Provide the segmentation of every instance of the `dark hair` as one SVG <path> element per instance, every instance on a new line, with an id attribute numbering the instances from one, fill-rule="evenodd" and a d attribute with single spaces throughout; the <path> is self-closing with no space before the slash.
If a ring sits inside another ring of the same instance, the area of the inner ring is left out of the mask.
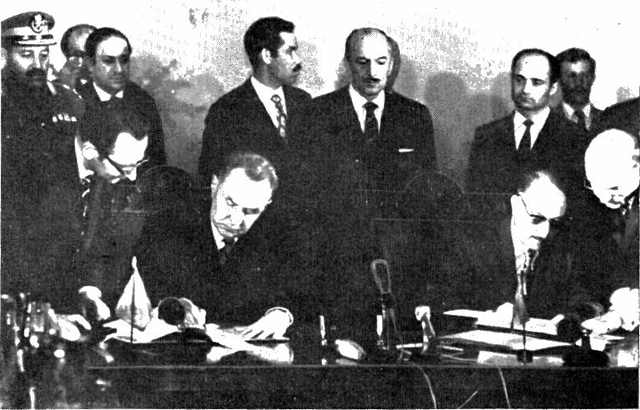
<path id="1" fill-rule="evenodd" d="M 104 27 L 96 30 L 91 33 L 88 37 L 85 44 L 85 51 L 88 57 L 95 63 L 96 52 L 98 45 L 105 40 L 111 37 L 117 37 L 121 38 L 126 41 L 130 55 L 132 52 L 132 48 L 128 39 L 122 32 L 116 29 L 108 27 Z"/>
<path id="2" fill-rule="evenodd" d="M 240 152 L 229 156 L 221 173 L 220 183 L 222 183 L 234 169 L 242 168 L 249 179 L 256 182 L 262 181 L 266 179 L 269 181 L 272 191 L 275 191 L 278 185 L 279 180 L 274 167 L 266 158 L 258 154 L 245 152 Z"/>
<path id="3" fill-rule="evenodd" d="M 363 36 L 371 34 L 376 32 L 381 34 L 385 37 L 389 51 L 390 55 L 392 55 L 392 41 L 388 35 L 384 31 L 377 28 L 366 27 L 364 28 L 354 29 L 349 35 L 346 40 L 345 46 L 345 50 L 344 59 L 348 62 L 351 56 L 352 50 L 351 51 L 352 42 L 357 35 Z"/>
<path id="4" fill-rule="evenodd" d="M 263 49 L 269 50 L 274 57 L 277 56 L 278 48 L 284 43 L 280 35 L 281 32 L 294 33 L 295 25 L 291 22 L 278 17 L 266 17 L 258 20 L 251 24 L 244 36 L 244 47 L 252 67 L 255 71 L 260 63 L 260 54 Z"/>
<path id="5" fill-rule="evenodd" d="M 62 37 L 60 41 L 60 45 L 62 53 L 64 54 L 66 58 L 70 58 L 70 53 L 71 51 L 68 44 L 70 39 L 75 32 L 92 32 L 96 30 L 95 26 L 87 24 L 79 24 L 71 27 L 66 30 Z"/>
<path id="6" fill-rule="evenodd" d="M 124 132 L 130 133 L 136 140 L 141 140 L 148 135 L 149 126 L 145 120 L 134 111 L 128 110 L 117 110 L 102 106 L 97 106 L 88 110 L 81 119 L 79 123 L 79 133 L 81 141 L 86 142 L 90 142 L 94 145 L 101 156 L 109 155 L 110 151 L 114 146 L 118 136 Z"/>
<path id="7" fill-rule="evenodd" d="M 511 72 L 513 72 L 517 63 L 522 57 L 530 55 L 541 55 L 547 58 L 549 65 L 549 76 L 550 84 L 556 83 L 560 77 L 560 65 L 556 57 L 548 52 L 541 49 L 535 48 L 531 48 L 527 49 L 524 49 L 520 51 L 513 57 L 511 65 Z"/>
<path id="8" fill-rule="evenodd" d="M 590 71 L 592 75 L 595 75 L 596 67 L 596 62 L 590 55 L 586 50 L 578 48 L 570 48 L 563 51 L 556 56 L 557 61 L 560 65 L 565 62 L 573 63 L 585 60 L 589 62 L 590 66 Z"/>

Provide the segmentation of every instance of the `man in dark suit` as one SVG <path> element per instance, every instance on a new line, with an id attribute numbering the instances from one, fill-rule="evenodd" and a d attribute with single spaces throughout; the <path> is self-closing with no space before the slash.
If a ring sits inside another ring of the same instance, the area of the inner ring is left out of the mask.
<path id="1" fill-rule="evenodd" d="M 640 181 L 640 147 L 637 137 L 618 129 L 608 129 L 597 135 L 590 143 L 585 154 L 586 185 L 591 192 L 590 196 L 596 203 L 585 215 L 585 221 L 581 220 L 580 245 L 584 245 L 584 261 L 582 270 L 593 284 L 594 290 L 598 292 L 603 304 L 607 302 L 610 295 L 620 287 L 638 287 L 638 263 L 639 259 L 638 222 L 638 188 Z"/>
<path id="2" fill-rule="evenodd" d="M 301 250 L 302 244 L 284 215 L 274 209 L 271 200 L 279 182 L 274 167 L 263 157 L 257 154 L 239 153 L 231 156 L 220 173 L 220 177 L 214 176 L 211 183 L 211 207 L 207 216 L 188 229 L 177 227 L 166 230 L 163 236 L 156 231 L 153 241 L 142 241 L 137 253 L 140 272 L 153 307 L 166 297 L 186 297 L 207 311 L 207 322 L 249 323 L 260 317 L 269 307 L 282 306 L 290 309 L 294 316 L 302 321 L 318 318 L 314 299 L 318 293 L 307 268 L 315 262 Z"/>
<path id="3" fill-rule="evenodd" d="M 300 119 L 304 121 L 296 127 L 300 134 L 307 136 L 300 151 L 310 150 L 308 142 L 314 151 L 306 154 L 310 161 L 321 162 L 323 178 L 333 168 L 362 168 L 365 187 L 375 189 L 402 189 L 408 180 L 420 171 L 435 171 L 437 167 L 431 115 L 426 107 L 397 93 L 389 93 L 385 89 L 394 64 L 391 41 L 384 31 L 373 28 L 355 29 L 347 38 L 344 58 L 352 76 L 351 85 L 314 99 Z"/>
<path id="4" fill-rule="evenodd" d="M 312 99 L 307 92 L 292 86 L 297 80 L 302 67 L 293 23 L 277 17 L 261 18 L 253 23 L 245 33 L 244 40 L 245 49 L 253 70 L 252 76 L 237 88 L 224 95 L 211 106 L 205 120 L 205 128 L 202 140 L 202 149 L 199 161 L 199 173 L 205 181 L 209 181 L 213 175 L 219 172 L 225 160 L 231 153 L 245 151 L 253 152 L 266 156 L 278 170 L 288 158 L 287 146 L 291 137 L 288 124 L 302 105 Z"/>
<path id="5" fill-rule="evenodd" d="M 554 171 L 563 187 L 567 187 L 567 194 L 571 205 L 574 194 L 580 190 L 582 178 L 582 158 L 587 142 L 586 132 L 563 116 L 551 111 L 549 107 L 549 96 L 556 91 L 560 72 L 559 65 L 555 57 L 540 49 L 525 49 L 517 53 L 512 61 L 511 72 L 512 96 L 516 111 L 508 116 L 477 128 L 472 146 L 468 168 L 467 190 L 473 192 L 504 193 L 513 193 L 515 188 L 514 183 L 517 179 L 517 175 L 532 169 L 548 169 Z"/>
<path id="6" fill-rule="evenodd" d="M 445 221 L 431 222 L 422 229 L 423 236 L 404 244 L 399 251 L 407 255 L 392 262 L 392 271 L 397 275 L 394 284 L 400 316 L 409 319 L 405 328 L 416 326 L 410 319 L 416 305 L 429 305 L 435 313 L 456 309 L 466 308 L 484 311 L 498 309 L 507 323 L 512 317 L 514 304 L 517 309 L 524 308 L 530 317 L 550 319 L 561 313 L 572 320 L 586 319 L 602 311 L 582 283 L 579 271 L 574 268 L 574 256 L 568 243 L 563 219 L 566 211 L 566 198 L 552 175 L 546 171 L 534 171 L 521 176 L 515 193 L 509 197 L 510 209 L 506 214 L 488 222 L 450 224 Z M 523 300 L 525 305 L 517 306 Z"/>
<path id="7" fill-rule="evenodd" d="M 129 41 L 123 33 L 113 28 L 105 27 L 93 31 L 88 37 L 85 44 L 88 66 L 92 76 L 92 80 L 78 87 L 78 92 L 86 102 L 88 109 L 94 109 L 100 106 L 108 107 L 123 112 L 133 111 L 144 122 L 148 132 L 149 143 L 145 155 L 147 161 L 137 170 L 141 173 L 154 166 L 166 163 L 162 122 L 155 102 L 151 96 L 136 84 L 129 81 L 131 48 Z"/>
<path id="8" fill-rule="evenodd" d="M 433 171 L 437 168 L 431 116 L 426 106 L 396 93 L 391 93 L 385 90 L 394 63 L 390 38 L 382 31 L 375 28 L 361 28 L 351 32 L 346 41 L 344 60 L 352 75 L 350 85 L 314 99 L 292 125 L 298 146 L 294 149 L 299 163 L 293 171 L 299 176 L 293 183 L 299 187 L 286 197 L 299 201 L 300 210 L 309 210 L 310 214 L 304 218 L 317 227 L 314 238 L 322 252 L 320 263 L 325 271 L 327 288 L 325 305 L 330 318 L 347 337 L 352 324 L 364 331 L 363 336 L 372 335 L 375 328 L 375 310 L 371 310 L 369 304 L 376 304 L 377 296 L 368 266 L 376 256 L 369 230 L 371 217 L 387 215 L 388 209 L 382 206 L 386 198 L 393 198 L 393 191 L 400 191 L 412 177 L 423 171 Z M 386 197 L 378 194 L 389 193 Z"/>
<path id="9" fill-rule="evenodd" d="M 590 101 L 591 89 L 596 77 L 596 62 L 585 49 L 574 48 L 570 48 L 556 55 L 556 57 L 560 65 L 561 73 L 559 82 L 562 93 L 562 102 L 553 109 L 558 113 L 565 115 L 566 118 L 582 127 L 583 129 L 590 130 L 602 113 L 602 110 L 597 109 Z"/>

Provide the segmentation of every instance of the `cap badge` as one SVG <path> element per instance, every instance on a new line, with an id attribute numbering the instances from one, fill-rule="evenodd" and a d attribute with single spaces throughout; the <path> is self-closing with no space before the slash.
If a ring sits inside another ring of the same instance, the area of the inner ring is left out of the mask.
<path id="1" fill-rule="evenodd" d="M 30 26 L 32 30 L 36 33 L 41 33 L 44 29 L 47 24 L 47 20 L 43 18 L 44 17 L 40 14 L 35 14 L 31 22 Z"/>

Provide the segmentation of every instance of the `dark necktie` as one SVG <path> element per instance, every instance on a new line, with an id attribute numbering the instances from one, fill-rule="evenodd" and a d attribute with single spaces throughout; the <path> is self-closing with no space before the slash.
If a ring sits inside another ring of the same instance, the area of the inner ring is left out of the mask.
<path id="1" fill-rule="evenodd" d="M 225 245 L 220 251 L 219 256 L 220 264 L 225 264 L 232 249 L 235 243 L 234 239 L 228 238 L 223 238 L 224 245 Z"/>
<path id="2" fill-rule="evenodd" d="M 576 110 L 574 113 L 577 119 L 577 124 L 584 130 L 586 130 L 586 120 L 584 112 L 581 110 Z"/>
<path id="3" fill-rule="evenodd" d="M 276 107 L 277 111 L 278 132 L 283 139 L 286 138 L 286 127 L 287 117 L 284 110 L 281 99 L 279 95 L 276 94 L 271 97 L 271 101 L 273 101 Z"/>
<path id="4" fill-rule="evenodd" d="M 364 134 L 366 141 L 369 142 L 375 140 L 378 136 L 378 122 L 375 116 L 374 112 L 378 105 L 372 102 L 368 102 L 363 105 L 366 111 Z"/>
<path id="5" fill-rule="evenodd" d="M 531 153 L 531 131 L 530 131 L 533 121 L 529 119 L 524 121 L 525 128 L 526 127 L 518 149 L 518 155 L 519 159 L 524 160 L 528 159 Z"/>

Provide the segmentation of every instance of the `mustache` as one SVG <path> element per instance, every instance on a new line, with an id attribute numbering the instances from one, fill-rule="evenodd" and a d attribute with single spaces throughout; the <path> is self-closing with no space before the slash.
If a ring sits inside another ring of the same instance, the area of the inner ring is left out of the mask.
<path id="1" fill-rule="evenodd" d="M 31 79 L 39 79 L 46 78 L 47 74 L 48 73 L 44 70 L 39 68 L 34 67 L 27 70 L 25 73 L 26 78 Z"/>

